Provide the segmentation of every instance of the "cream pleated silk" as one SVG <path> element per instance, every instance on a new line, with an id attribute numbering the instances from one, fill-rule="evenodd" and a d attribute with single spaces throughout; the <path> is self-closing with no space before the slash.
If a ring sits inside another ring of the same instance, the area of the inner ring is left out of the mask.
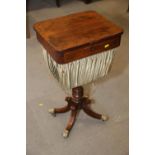
<path id="1" fill-rule="evenodd" d="M 98 78 L 103 77 L 107 74 L 112 62 L 114 54 L 114 49 L 104 52 L 87 57 L 68 63 L 64 64 L 60 64 L 56 63 L 54 59 L 50 56 L 44 48 L 42 48 L 43 50 L 44 57 L 48 66 L 50 70 L 50 71 L 53 75 L 58 81 L 64 90 L 69 91 L 74 87 L 80 86 L 88 83 L 92 82 Z"/>

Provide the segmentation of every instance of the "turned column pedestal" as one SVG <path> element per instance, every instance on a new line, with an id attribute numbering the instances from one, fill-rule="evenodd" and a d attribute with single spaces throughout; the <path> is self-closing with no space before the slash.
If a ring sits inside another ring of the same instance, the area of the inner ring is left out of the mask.
<path id="1" fill-rule="evenodd" d="M 103 114 L 99 114 L 93 111 L 90 107 L 91 100 L 86 97 L 83 96 L 83 87 L 81 86 L 78 87 L 72 89 L 72 97 L 66 97 L 65 101 L 66 100 L 68 104 L 63 107 L 59 108 L 53 108 L 49 109 L 49 113 L 50 113 L 54 116 L 56 116 L 57 113 L 64 113 L 70 111 L 71 111 L 70 117 L 68 121 L 67 125 L 63 133 L 63 137 L 65 138 L 68 137 L 69 133 L 73 126 L 76 120 L 77 114 L 80 111 L 78 110 L 83 110 L 86 114 L 94 118 L 99 119 L 103 121 L 105 121 L 109 118 L 107 116 Z"/>

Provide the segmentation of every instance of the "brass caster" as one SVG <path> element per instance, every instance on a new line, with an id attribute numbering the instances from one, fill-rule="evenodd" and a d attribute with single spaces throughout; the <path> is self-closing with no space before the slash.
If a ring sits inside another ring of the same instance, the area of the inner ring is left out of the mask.
<path id="1" fill-rule="evenodd" d="M 63 135 L 64 138 L 67 138 L 69 135 L 69 130 L 64 130 Z"/>
<path id="2" fill-rule="evenodd" d="M 56 114 L 54 108 L 52 108 L 47 111 L 54 116 L 56 116 Z"/>
<path id="3" fill-rule="evenodd" d="M 102 121 L 106 121 L 110 118 L 108 116 L 104 115 L 102 115 L 101 118 Z"/>

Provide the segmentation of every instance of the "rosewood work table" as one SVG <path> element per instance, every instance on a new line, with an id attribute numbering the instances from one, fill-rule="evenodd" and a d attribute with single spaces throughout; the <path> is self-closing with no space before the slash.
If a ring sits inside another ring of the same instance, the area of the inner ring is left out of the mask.
<path id="1" fill-rule="evenodd" d="M 63 133 L 63 137 L 68 137 L 69 133 L 75 122 L 78 111 L 81 109 L 88 115 L 93 117 L 104 121 L 108 119 L 106 115 L 95 113 L 90 107 L 91 100 L 84 96 L 83 89 L 82 85 L 93 82 L 98 78 L 104 77 L 107 73 L 112 63 L 115 48 L 119 46 L 123 32 L 122 28 L 121 28 L 103 16 L 98 13 L 94 11 L 86 11 L 72 14 L 65 16 L 47 20 L 39 22 L 34 25 L 34 29 L 36 33 L 38 41 L 41 43 L 43 50 L 44 56 L 50 70 L 53 75 L 58 81 L 64 90 L 72 90 L 72 97 L 66 97 L 67 105 L 61 108 L 53 108 L 48 110 L 54 116 L 58 113 L 62 113 L 66 112 L 70 110 L 71 114 L 67 125 Z"/>

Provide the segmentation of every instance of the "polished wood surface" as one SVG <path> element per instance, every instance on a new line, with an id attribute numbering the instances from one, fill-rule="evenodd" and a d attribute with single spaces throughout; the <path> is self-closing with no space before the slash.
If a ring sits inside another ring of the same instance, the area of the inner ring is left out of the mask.
<path id="1" fill-rule="evenodd" d="M 37 38 L 44 47 L 51 55 L 55 60 L 57 62 L 63 64 L 95 54 L 101 52 L 114 48 L 120 45 L 121 34 L 123 33 L 123 30 L 112 22 L 106 19 L 106 18 L 94 11 L 86 11 L 84 12 L 76 13 L 69 15 L 36 23 L 34 27 L 35 32 L 36 30 Z M 109 45 L 108 47 L 104 46 L 108 44 Z"/>
<path id="2" fill-rule="evenodd" d="M 68 103 L 67 105 L 61 108 L 55 108 L 49 111 L 53 116 L 56 116 L 57 113 L 64 113 L 69 111 L 70 110 L 71 112 L 68 122 L 64 131 L 65 131 L 64 136 L 65 138 L 68 137 L 69 133 L 71 130 L 76 120 L 77 114 L 81 109 L 88 115 L 92 117 L 103 121 L 107 120 L 107 117 L 104 115 L 99 114 L 93 111 L 90 106 L 91 100 L 90 100 L 87 98 L 83 96 L 83 87 L 81 86 L 79 87 L 73 88 L 72 91 L 72 97 L 67 97 L 66 100 Z"/>

